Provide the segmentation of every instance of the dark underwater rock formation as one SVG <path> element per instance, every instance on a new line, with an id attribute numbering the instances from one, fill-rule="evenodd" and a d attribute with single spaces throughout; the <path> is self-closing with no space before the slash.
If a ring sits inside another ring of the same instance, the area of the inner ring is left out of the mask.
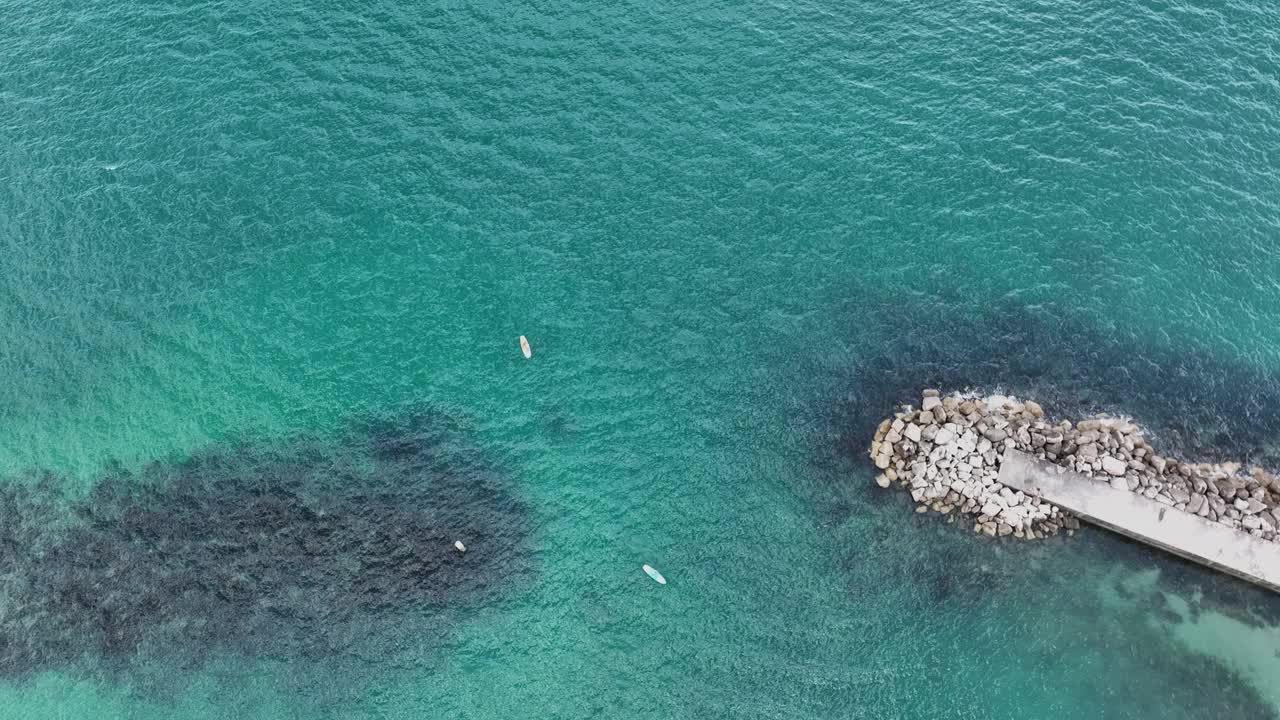
<path id="1" fill-rule="evenodd" d="M 989 388 L 1051 404 L 1065 415 L 1085 417 L 1100 413 L 1133 415 L 1168 451 L 1209 461 L 1235 460 L 1280 468 L 1280 450 L 1272 440 L 1280 434 L 1280 372 L 1223 355 L 1217 348 L 1179 345 L 1139 330 L 1102 326 L 1066 307 L 1030 306 L 999 300 L 980 309 L 935 297 L 923 296 L 893 299 L 864 298 L 850 306 L 850 316 L 858 319 L 852 336 L 864 340 L 851 364 L 840 368 L 842 397 L 837 398 L 832 421 L 839 429 L 841 452 L 852 459 L 865 450 L 877 425 L 897 404 L 913 401 L 919 387 Z"/>
<path id="2" fill-rule="evenodd" d="M 126 671 L 142 657 L 151 663 L 197 667 L 215 653 L 291 660 L 330 657 L 375 633 L 393 633 L 406 618 L 431 616 L 436 627 L 449 625 L 440 618 L 513 589 L 528 572 L 529 512 L 506 478 L 447 417 L 431 411 L 415 411 L 384 419 L 357 422 L 334 438 L 293 438 L 280 443 L 247 443 L 199 452 L 179 462 L 156 462 L 135 473 L 114 469 L 105 474 L 86 497 L 67 497 L 59 480 L 47 473 L 0 483 L 0 676 L 19 678 L 43 670 L 85 667 L 97 672 Z M 455 550 L 454 540 L 465 541 L 467 553 Z"/>

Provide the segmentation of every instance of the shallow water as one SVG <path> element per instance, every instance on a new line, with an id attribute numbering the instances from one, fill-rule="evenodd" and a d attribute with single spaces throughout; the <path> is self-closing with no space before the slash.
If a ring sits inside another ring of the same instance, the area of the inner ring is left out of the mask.
<path id="1" fill-rule="evenodd" d="M 923 384 L 1035 392 L 1051 412 L 1130 411 L 1176 450 L 1275 462 L 1280 400 L 1277 177 L 1274 169 L 1280 13 L 1267 3 L 1037 2 L 885 5 L 600 3 L 345 7 L 334 3 L 80 7 L 0 1 L 0 178 L 0 469 L 14 502 L 36 505 L 45 542 L 6 546 L 0 709 L 21 718 L 818 717 L 1275 717 L 1279 600 L 1095 531 L 1035 545 L 997 542 L 910 512 L 906 497 L 877 491 L 861 451 L 881 414 Z M 263 549 L 239 580 L 251 605 L 241 616 L 200 592 L 153 607 L 127 596 L 140 583 L 169 590 L 215 529 Z M 467 534 L 466 594 L 441 598 L 407 582 L 370 508 L 413 537 Z M 71 563 L 43 556 L 97 508 L 108 516 L 206 507 L 242 523 L 235 532 L 209 519 L 124 539 L 110 521 L 96 537 L 110 551 Z M 401 438 L 416 407 L 448 420 L 448 442 L 428 446 L 432 470 L 352 440 L 374 418 Z M 129 617 L 125 644 L 67 640 L 113 629 L 92 592 L 33 617 L 23 589 L 88 584 L 107 590 Z M 288 563 L 272 543 L 319 528 L 304 509 L 341 508 L 343 540 Z M 302 592 L 297 577 L 354 578 L 391 592 L 390 604 Z M 311 480 L 275 506 L 281 525 L 250 509 L 251 488 L 277 499 L 297 464 Z M 243 619 L 212 639 L 189 629 L 228 616 Z M 183 486 L 191 458 L 226 461 Z M 145 559 L 155 537 L 179 545 L 161 560 Z M 280 635 L 244 632 L 283 613 Z M 643 575 L 643 562 L 667 576 L 662 588 Z M 330 607 L 340 622 L 307 622 Z"/>

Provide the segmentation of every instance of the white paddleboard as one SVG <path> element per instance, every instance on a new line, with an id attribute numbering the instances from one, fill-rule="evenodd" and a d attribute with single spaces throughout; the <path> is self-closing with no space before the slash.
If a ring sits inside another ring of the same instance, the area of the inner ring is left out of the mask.
<path id="1" fill-rule="evenodd" d="M 521 335 L 519 338 L 519 342 L 523 356 L 527 359 L 531 359 L 531 349 L 529 344 L 525 336 Z"/>
<path id="2" fill-rule="evenodd" d="M 660 584 L 665 585 L 667 580 L 658 571 L 647 564 L 642 566 L 645 573 L 654 580 Z"/>

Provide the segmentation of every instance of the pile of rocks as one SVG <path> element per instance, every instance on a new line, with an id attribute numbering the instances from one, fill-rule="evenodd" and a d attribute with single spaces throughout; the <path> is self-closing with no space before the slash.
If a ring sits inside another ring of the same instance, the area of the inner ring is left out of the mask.
<path id="1" fill-rule="evenodd" d="M 957 394 L 944 397 L 936 390 L 924 390 L 919 410 L 907 405 L 879 425 L 869 454 L 881 472 L 875 482 L 886 489 L 895 481 L 904 486 L 919 505 L 916 512 L 959 513 L 976 516 L 975 531 L 1033 539 L 1079 527 L 1078 520 L 1056 506 L 1005 487 L 997 481 L 1001 456 L 1006 448 L 1014 448 L 1099 481 L 1271 541 L 1280 541 L 1280 486 L 1272 475 L 1255 466 L 1243 471 L 1239 463 L 1191 463 L 1158 454 L 1147 441 L 1141 428 L 1123 418 L 1096 418 L 1073 422 L 1050 422 L 1039 404 L 1000 395 L 970 397 Z"/>

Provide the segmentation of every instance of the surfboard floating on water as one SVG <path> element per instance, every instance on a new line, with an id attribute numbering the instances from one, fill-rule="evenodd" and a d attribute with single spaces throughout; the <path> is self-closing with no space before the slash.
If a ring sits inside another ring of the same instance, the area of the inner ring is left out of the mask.
<path id="1" fill-rule="evenodd" d="M 655 581 L 665 586 L 666 581 L 662 574 L 647 564 L 646 563 L 643 567 L 644 572 Z"/>
<path id="2" fill-rule="evenodd" d="M 519 338 L 519 342 L 523 356 L 527 359 L 531 359 L 531 349 L 529 344 L 525 336 L 521 335 Z"/>

